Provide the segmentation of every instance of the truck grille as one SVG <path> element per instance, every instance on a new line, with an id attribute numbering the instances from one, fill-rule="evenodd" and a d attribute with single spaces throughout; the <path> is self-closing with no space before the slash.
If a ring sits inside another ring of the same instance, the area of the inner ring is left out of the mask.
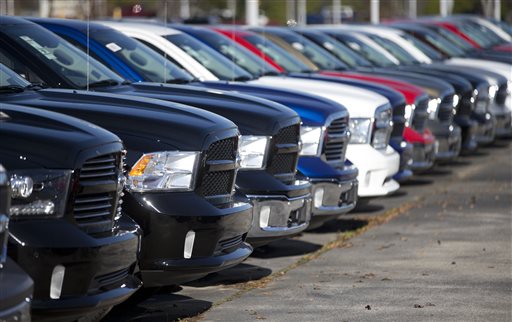
<path id="1" fill-rule="evenodd" d="M 221 240 L 217 244 L 215 251 L 216 254 L 224 253 L 228 253 L 234 250 L 239 247 L 239 246 L 244 240 L 244 235 L 238 235 L 233 237 Z"/>
<path id="2" fill-rule="evenodd" d="M 202 171 L 202 175 L 197 190 L 201 196 L 207 197 L 225 195 L 232 195 L 234 183 L 236 176 L 236 169 L 231 170 L 219 171 Z M 234 163 L 236 162 L 236 154 L 238 143 L 238 138 L 236 137 L 229 138 L 217 141 L 211 144 L 205 154 L 205 163 L 212 161 L 220 161 L 224 160 Z"/>
<path id="3" fill-rule="evenodd" d="M 349 138 L 348 133 L 348 117 L 334 119 L 327 128 L 323 148 L 322 155 L 326 161 L 331 162 L 344 162 L 347 144 Z"/>
<path id="4" fill-rule="evenodd" d="M 402 104 L 402 105 L 394 107 L 393 110 L 393 128 L 391 133 L 391 137 L 397 137 L 402 138 L 404 129 L 405 127 L 405 117 L 404 119 L 405 111 L 405 104 Z"/>
<path id="5" fill-rule="evenodd" d="M 95 284 L 94 289 L 98 289 L 99 290 L 104 288 L 108 288 L 110 286 L 116 286 L 124 280 L 129 274 L 130 267 L 127 267 L 120 270 L 101 275 L 95 276 L 94 279 Z"/>
<path id="6" fill-rule="evenodd" d="M 107 232 L 112 230 L 114 217 L 118 200 L 118 193 L 117 189 L 118 179 L 118 173 L 121 169 L 120 165 L 121 159 L 120 153 L 106 155 L 90 159 L 85 162 L 79 172 L 79 177 L 78 181 L 79 189 L 74 198 L 73 212 L 75 221 L 80 228 L 86 232 L 92 234 Z"/>
<path id="7" fill-rule="evenodd" d="M 428 111 L 427 113 L 428 105 L 428 98 L 425 98 L 420 101 L 419 101 L 414 110 L 412 117 L 412 125 L 411 127 L 415 130 L 421 133 L 425 130 L 426 124 L 426 122 L 428 118 Z"/>
<path id="8" fill-rule="evenodd" d="M 505 105 L 506 99 L 508 94 L 507 91 L 507 85 L 506 83 L 499 86 L 499 87 L 495 97 L 495 101 L 498 105 L 502 106 Z"/>
<path id="9" fill-rule="evenodd" d="M 469 117 L 471 114 L 474 108 L 474 104 L 472 101 L 472 91 L 470 90 L 462 95 L 462 97 L 456 109 L 456 115 L 459 116 Z"/>
<path id="10" fill-rule="evenodd" d="M 438 108 L 438 119 L 443 122 L 450 123 L 452 122 L 454 114 L 453 111 L 454 111 L 453 104 L 453 95 L 449 95 L 444 97 L 440 104 Z"/>
<path id="11" fill-rule="evenodd" d="M 279 177 L 282 181 L 287 183 L 293 181 L 295 178 L 298 156 L 298 146 L 300 138 L 300 124 L 294 124 L 294 125 L 283 128 L 272 138 L 267 163 L 266 171 L 273 175 L 279 175 Z M 278 150 L 282 147 L 292 145 L 297 149 L 292 152 L 281 152 Z"/>

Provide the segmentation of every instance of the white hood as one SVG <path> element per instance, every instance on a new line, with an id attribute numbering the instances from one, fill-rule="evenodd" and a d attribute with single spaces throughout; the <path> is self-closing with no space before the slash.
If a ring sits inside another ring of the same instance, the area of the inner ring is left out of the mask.
<path id="1" fill-rule="evenodd" d="M 283 76 L 266 76 L 246 83 L 262 86 L 277 87 L 277 88 L 298 90 L 310 94 L 317 95 L 324 98 L 330 99 L 345 106 L 349 112 L 351 118 L 366 117 L 374 117 L 375 111 L 378 107 L 390 103 L 384 96 L 368 90 L 348 85 L 334 83 L 326 81 L 294 78 Z"/>
<path id="2" fill-rule="evenodd" d="M 455 65 L 472 67 L 481 68 L 501 75 L 507 78 L 508 82 L 512 81 L 512 65 L 510 64 L 480 59 L 464 58 L 457 58 L 455 57 L 445 61 L 444 63 L 451 65 Z"/>

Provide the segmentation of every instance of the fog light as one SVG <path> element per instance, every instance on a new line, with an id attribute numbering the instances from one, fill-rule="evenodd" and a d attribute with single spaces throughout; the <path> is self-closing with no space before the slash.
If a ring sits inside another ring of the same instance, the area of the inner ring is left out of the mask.
<path id="1" fill-rule="evenodd" d="M 58 266 L 55 266 L 52 273 L 50 289 L 50 298 L 53 299 L 60 299 L 63 284 L 65 272 L 65 267 L 61 265 L 56 265 Z"/>
<path id="2" fill-rule="evenodd" d="M 319 208 L 322 206 L 323 202 L 324 192 L 324 188 L 319 188 L 315 191 L 314 198 L 314 206 L 315 208 Z"/>
<path id="3" fill-rule="evenodd" d="M 195 233 L 193 230 L 189 230 L 191 231 L 188 231 L 185 238 L 184 253 L 184 258 L 187 259 L 191 258 L 192 253 L 194 244 L 195 237 Z"/>
<path id="4" fill-rule="evenodd" d="M 261 228 L 265 228 L 269 226 L 268 225 L 270 217 L 271 210 L 270 206 L 262 206 L 260 210 L 260 215 L 259 219 L 260 223 L 259 224 Z"/>

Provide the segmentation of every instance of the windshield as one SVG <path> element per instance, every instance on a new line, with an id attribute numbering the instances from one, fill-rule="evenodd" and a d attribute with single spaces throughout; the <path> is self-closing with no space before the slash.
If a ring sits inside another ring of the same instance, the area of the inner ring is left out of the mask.
<path id="1" fill-rule="evenodd" d="M 485 38 L 487 37 L 473 27 L 467 24 L 460 24 L 456 26 L 464 33 L 477 43 L 478 43 L 479 46 L 484 47 L 488 47 L 492 45 L 492 42 L 489 40 Z"/>
<path id="2" fill-rule="evenodd" d="M 477 23 L 473 21 L 466 21 L 463 23 L 467 24 L 482 35 L 484 39 L 488 40 L 491 45 L 496 45 L 505 42 L 504 40 L 493 31 L 487 27 L 481 24 Z"/>
<path id="3" fill-rule="evenodd" d="M 444 28 L 435 28 L 435 31 L 440 35 L 451 42 L 453 44 L 457 46 L 465 51 L 470 51 L 474 50 L 474 47 L 469 43 L 465 40 L 452 32 L 447 30 Z"/>
<path id="4" fill-rule="evenodd" d="M 195 37 L 207 44 L 229 59 L 236 64 L 252 74 L 253 76 L 257 77 L 270 74 L 279 74 L 278 70 L 268 63 L 248 50 L 229 38 L 216 32 L 208 30 L 204 31 L 200 30 L 194 30 L 192 33 Z"/>
<path id="5" fill-rule="evenodd" d="M 367 44 L 362 40 L 357 37 L 351 35 L 335 33 L 330 33 L 330 35 L 339 41 L 347 46 L 355 52 L 361 55 L 375 65 L 380 67 L 384 67 L 395 66 L 396 64 L 384 55 L 377 50 Z"/>
<path id="6" fill-rule="evenodd" d="M 244 35 L 243 38 L 259 49 L 263 54 L 268 56 L 277 64 L 281 67 L 288 72 L 297 72 L 312 71 L 309 67 L 296 58 L 291 55 L 281 48 L 265 38 L 259 35 L 253 34 L 248 35 Z"/>
<path id="7" fill-rule="evenodd" d="M 131 38 L 126 36 L 115 30 L 103 30 L 99 32 L 92 33 L 93 38 L 105 47 L 142 77 L 146 81 L 162 83 L 179 81 L 189 81 L 194 80 L 192 76 L 168 60 L 163 56 L 154 51 L 145 45 Z"/>
<path id="8" fill-rule="evenodd" d="M 274 35 L 286 42 L 294 48 L 309 59 L 316 65 L 321 69 L 326 70 L 346 70 L 348 66 L 338 61 L 336 57 L 325 51 L 325 50 L 306 38 L 296 33 L 292 32 L 288 32 L 284 34 L 279 33 Z"/>
<path id="9" fill-rule="evenodd" d="M 2 64 L 0 62 L 0 87 L 18 86 L 22 87 L 26 87 L 30 85 L 30 83 L 14 72 Z"/>
<path id="10" fill-rule="evenodd" d="M 96 83 L 106 82 L 112 85 L 122 83 L 124 80 L 116 74 L 91 57 L 88 58 L 87 55 L 63 39 L 48 31 L 41 27 L 30 24 L 28 25 L 4 26 L 3 32 L 9 36 L 10 40 L 23 47 L 26 51 L 35 56 L 44 64 L 61 77 L 65 79 L 76 88 L 87 88 L 88 85 Z"/>
<path id="11" fill-rule="evenodd" d="M 434 33 L 428 33 L 425 37 L 426 40 L 441 51 L 445 53 L 449 56 L 451 57 L 458 56 L 464 56 L 464 51 L 451 43 L 444 38 Z"/>
<path id="12" fill-rule="evenodd" d="M 370 62 L 358 55 L 357 55 L 351 50 L 343 44 L 339 42 L 335 39 L 327 35 L 320 33 L 311 33 L 306 31 L 301 34 L 313 41 L 317 44 L 321 46 L 342 61 L 347 65 L 353 68 L 361 66 L 371 67 L 372 65 Z"/>
<path id="13" fill-rule="evenodd" d="M 206 68 L 221 80 L 249 80 L 253 78 L 252 75 L 230 61 L 225 57 L 206 45 L 195 39 L 192 36 L 181 33 L 179 34 L 172 34 L 163 36 L 168 40 L 180 48 Z"/>
<path id="14" fill-rule="evenodd" d="M 419 64 L 419 61 L 397 44 L 390 40 L 376 35 L 368 34 L 367 36 L 385 49 L 389 52 L 399 60 L 401 64 L 407 64 L 405 65 L 415 64 Z"/>
<path id="15" fill-rule="evenodd" d="M 431 59 L 434 60 L 441 60 L 443 56 L 438 52 L 430 47 L 430 46 L 414 36 L 411 35 L 407 33 L 404 33 L 399 36 L 413 45 L 420 50 Z"/>

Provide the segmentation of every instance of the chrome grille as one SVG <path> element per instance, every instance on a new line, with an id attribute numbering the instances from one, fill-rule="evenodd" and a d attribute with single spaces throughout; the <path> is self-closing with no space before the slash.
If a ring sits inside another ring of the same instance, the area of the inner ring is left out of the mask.
<path id="1" fill-rule="evenodd" d="M 344 117 L 333 120 L 327 128 L 322 151 L 322 155 L 326 161 L 331 162 L 335 162 L 340 163 L 344 162 L 349 136 L 348 133 L 348 117 Z"/>
<path id="2" fill-rule="evenodd" d="M 198 184 L 197 190 L 199 194 L 205 197 L 227 195 L 231 195 L 233 192 L 234 182 L 236 175 L 236 169 L 221 171 L 210 170 L 206 168 L 201 171 L 202 174 Z M 205 154 L 205 163 L 220 161 L 227 161 L 235 163 L 238 143 L 238 138 L 236 137 L 229 138 L 213 142 L 209 147 Z"/>
<path id="3" fill-rule="evenodd" d="M 74 196 L 73 211 L 75 221 L 80 228 L 88 233 L 93 234 L 107 232 L 112 230 L 114 217 L 118 200 L 117 183 L 118 185 L 118 172 L 120 171 L 121 153 L 105 155 L 90 159 L 85 162 L 79 172 L 78 182 L 80 188 L 78 193 Z"/>

